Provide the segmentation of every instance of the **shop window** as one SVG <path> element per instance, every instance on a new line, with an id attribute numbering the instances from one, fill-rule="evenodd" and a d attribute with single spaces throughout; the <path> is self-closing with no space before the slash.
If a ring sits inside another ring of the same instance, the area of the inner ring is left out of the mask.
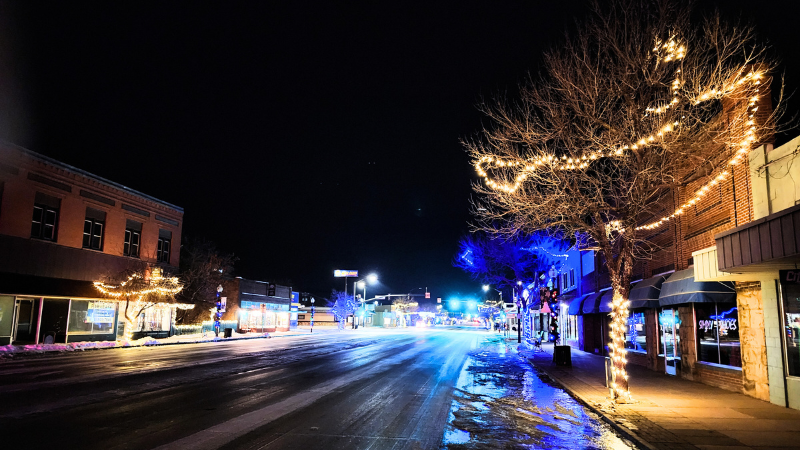
<path id="1" fill-rule="evenodd" d="M 106 212 L 87 207 L 83 233 L 83 248 L 98 250 L 102 250 L 103 242 L 103 234 Z"/>
<path id="2" fill-rule="evenodd" d="M 639 352 L 646 352 L 646 342 L 645 319 L 644 312 L 638 312 L 634 311 L 629 313 L 628 324 L 625 337 L 625 346 L 628 351 Z"/>
<path id="3" fill-rule="evenodd" d="M 170 331 L 172 320 L 172 309 L 166 305 L 154 305 L 153 307 L 147 308 L 139 315 L 135 331 L 145 332 L 166 331 Z"/>
<path id="4" fill-rule="evenodd" d="M 36 194 L 33 212 L 31 232 L 31 237 L 44 240 L 55 241 L 57 236 L 57 225 L 60 206 L 60 199 L 44 194 L 37 192 Z"/>
<path id="5" fill-rule="evenodd" d="M 737 367 L 741 367 L 741 357 L 739 337 L 738 308 L 733 304 L 701 303 L 696 303 L 695 308 L 698 355 L 699 361 Z"/>
<path id="6" fill-rule="evenodd" d="M 114 322 L 116 314 L 116 302 L 72 300 L 69 313 L 68 334 L 109 334 L 113 333 Z"/>
<path id="7" fill-rule="evenodd" d="M 792 278 L 794 283 L 785 279 L 789 277 L 784 275 L 782 270 L 781 281 L 785 332 L 786 360 L 788 375 L 793 376 L 800 377 L 800 284 L 793 284 L 798 282 L 796 275 Z M 786 271 L 788 274 L 797 274 L 797 271 Z"/>
<path id="8" fill-rule="evenodd" d="M 125 232 L 123 254 L 126 256 L 138 258 L 139 256 L 139 252 L 142 224 L 132 220 L 126 220 L 126 228 Z"/>
<path id="9" fill-rule="evenodd" d="M 157 261 L 160 262 L 169 263 L 170 261 L 171 241 L 172 235 L 171 231 L 160 229 L 157 247 Z"/>

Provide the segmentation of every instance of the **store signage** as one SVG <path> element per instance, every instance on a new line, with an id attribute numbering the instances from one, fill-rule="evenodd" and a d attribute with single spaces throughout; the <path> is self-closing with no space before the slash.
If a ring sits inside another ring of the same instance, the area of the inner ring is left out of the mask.
<path id="1" fill-rule="evenodd" d="M 356 270 L 335 270 L 334 272 L 334 276 L 337 277 L 358 277 L 358 271 Z"/>
<path id="2" fill-rule="evenodd" d="M 114 321 L 116 306 L 114 302 L 89 302 L 85 323 L 94 323 L 98 324 L 103 323 L 113 323 Z"/>
<path id="3" fill-rule="evenodd" d="M 784 284 L 800 284 L 800 270 L 780 270 L 779 272 L 780 282 Z"/>

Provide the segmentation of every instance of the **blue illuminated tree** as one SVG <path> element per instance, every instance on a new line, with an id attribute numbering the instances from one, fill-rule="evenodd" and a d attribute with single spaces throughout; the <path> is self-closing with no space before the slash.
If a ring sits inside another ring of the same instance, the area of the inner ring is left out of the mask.
<path id="1" fill-rule="evenodd" d="M 459 243 L 459 253 L 454 257 L 453 265 L 467 272 L 474 279 L 494 286 L 502 290 L 508 289 L 520 294 L 518 281 L 522 281 L 524 286 L 539 279 L 539 275 L 554 265 L 558 268 L 566 259 L 562 254 L 570 247 L 571 242 L 550 236 L 545 233 L 535 233 L 531 235 L 509 238 L 495 237 L 482 234 L 475 234 L 462 238 Z"/>
<path id="2" fill-rule="evenodd" d="M 337 290 L 333 290 L 331 299 L 334 301 L 334 305 L 331 310 L 331 312 L 335 317 L 338 323 L 338 329 L 343 330 L 348 316 L 353 315 L 356 310 L 358 305 L 353 296 Z"/>

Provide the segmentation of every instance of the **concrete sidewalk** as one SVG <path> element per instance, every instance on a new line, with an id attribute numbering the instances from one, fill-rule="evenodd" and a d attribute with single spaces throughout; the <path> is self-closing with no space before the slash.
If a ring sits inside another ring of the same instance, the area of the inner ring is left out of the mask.
<path id="1" fill-rule="evenodd" d="M 545 344 L 543 352 L 521 351 L 540 373 L 544 373 L 642 447 L 653 449 L 800 449 L 800 411 L 782 407 L 741 394 L 652 371 L 640 366 L 628 365 L 630 388 L 634 400 L 634 404 L 616 405 L 611 402 L 605 383 L 604 358 L 572 348 L 572 367 L 555 366 L 552 361 L 553 344 Z"/>

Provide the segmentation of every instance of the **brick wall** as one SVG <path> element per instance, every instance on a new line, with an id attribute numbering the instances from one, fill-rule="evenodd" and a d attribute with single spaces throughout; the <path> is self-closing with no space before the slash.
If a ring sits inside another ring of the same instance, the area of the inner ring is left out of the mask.
<path id="1" fill-rule="evenodd" d="M 703 383 L 730 391 L 743 393 L 743 380 L 742 371 L 732 368 L 718 367 L 703 363 L 697 363 L 695 366 L 695 381 L 699 381 Z"/>

